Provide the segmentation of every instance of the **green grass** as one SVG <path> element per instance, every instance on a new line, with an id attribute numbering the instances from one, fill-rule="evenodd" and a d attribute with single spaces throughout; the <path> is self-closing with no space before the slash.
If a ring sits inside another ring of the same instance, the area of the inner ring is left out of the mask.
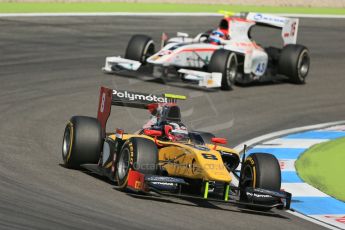
<path id="1" fill-rule="evenodd" d="M 0 3 L 0 13 L 48 13 L 89 12 L 212 12 L 216 13 L 219 10 L 224 10 L 236 12 L 250 11 L 253 12 L 280 13 L 292 13 L 315 14 L 330 14 L 345 15 L 345 9 L 331 8 L 311 8 L 289 7 L 252 6 L 211 5 L 203 4 L 173 4 L 133 3 L 123 3 L 119 2 L 103 3 L 90 2 L 86 3 L 82 3 Z"/>
<path id="2" fill-rule="evenodd" d="M 331 141 L 315 145 L 300 156 L 295 165 L 298 173 L 301 178 L 306 182 L 312 185 L 327 194 L 345 202 L 345 138 L 341 138 Z"/>

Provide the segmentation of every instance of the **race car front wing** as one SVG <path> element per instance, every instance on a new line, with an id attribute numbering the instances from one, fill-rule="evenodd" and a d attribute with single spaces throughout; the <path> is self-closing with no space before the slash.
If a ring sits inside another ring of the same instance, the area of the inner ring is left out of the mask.
<path id="1" fill-rule="evenodd" d="M 185 76 L 183 78 L 192 81 L 197 82 L 200 87 L 211 88 L 217 88 L 221 87 L 222 73 L 215 73 L 217 72 L 211 73 L 205 72 L 186 69 L 181 69 L 177 72 Z M 140 68 L 142 64 L 141 62 L 124 58 L 117 56 L 119 57 L 106 57 L 105 65 L 102 69 L 103 72 L 111 74 L 111 73 L 115 73 L 122 70 L 132 71 L 136 71 Z M 159 75 L 163 75 L 163 70 L 161 71 Z M 164 65 L 160 67 L 163 69 L 166 68 Z"/>
<path id="2" fill-rule="evenodd" d="M 106 57 L 105 65 L 102 69 L 103 72 L 108 73 L 115 73 L 116 71 L 125 70 L 134 71 L 138 70 L 141 65 L 142 64 L 138 61 L 136 61 L 119 57 Z"/>
<path id="3" fill-rule="evenodd" d="M 191 70 L 187 69 L 182 69 L 178 70 L 179 73 L 184 74 L 184 78 L 188 80 L 195 81 L 197 81 L 200 87 L 213 88 L 217 88 L 221 87 L 222 73 L 215 72 L 211 73 L 200 71 Z"/>
<path id="4" fill-rule="evenodd" d="M 241 191 L 241 188 L 228 185 L 224 185 L 224 190 L 223 199 L 208 198 L 208 193 L 209 189 L 207 180 L 205 183 L 204 189 L 205 189 L 203 196 L 198 196 L 186 195 L 181 193 L 181 185 L 188 185 L 188 183 L 181 178 L 169 177 L 165 176 L 149 175 L 145 175 L 132 169 L 129 173 L 127 187 L 131 190 L 137 192 L 142 192 L 147 195 L 156 196 L 162 196 L 171 197 L 190 200 L 201 200 L 214 203 L 225 203 L 244 207 L 262 209 L 269 208 L 290 209 L 290 206 L 292 197 L 291 193 L 284 191 L 275 191 L 259 188 L 255 188 L 249 187 L 245 188 L 244 192 L 252 194 L 253 196 L 260 195 L 275 197 L 280 199 L 280 202 L 272 203 L 268 204 L 256 203 L 253 201 L 241 201 L 234 199 L 229 199 L 229 193 L 230 189 L 234 191 Z"/>

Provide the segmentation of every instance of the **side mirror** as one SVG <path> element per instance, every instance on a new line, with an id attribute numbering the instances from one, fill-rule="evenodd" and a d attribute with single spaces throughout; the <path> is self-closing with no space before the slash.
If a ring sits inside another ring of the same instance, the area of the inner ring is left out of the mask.
<path id="1" fill-rule="evenodd" d="M 165 125 L 164 128 L 165 135 L 171 140 L 174 141 L 174 137 L 171 133 L 171 132 L 173 129 L 173 127 L 169 125 Z"/>
<path id="2" fill-rule="evenodd" d="M 155 137 L 162 136 L 162 132 L 158 130 L 154 130 L 146 129 L 144 131 L 145 136 L 146 135 Z"/>
<path id="3" fill-rule="evenodd" d="M 178 32 L 177 33 L 177 37 L 181 37 L 185 38 L 189 37 L 189 34 L 188 33 Z"/>
<path id="4" fill-rule="evenodd" d="M 212 140 L 211 141 L 215 143 L 214 146 L 214 150 L 216 150 L 217 146 L 217 144 L 227 144 L 227 140 L 226 138 L 222 138 L 214 137 L 210 139 Z"/>
<path id="5" fill-rule="evenodd" d="M 211 138 L 211 141 L 218 144 L 227 144 L 227 139 L 226 138 L 222 138 L 215 137 Z"/>

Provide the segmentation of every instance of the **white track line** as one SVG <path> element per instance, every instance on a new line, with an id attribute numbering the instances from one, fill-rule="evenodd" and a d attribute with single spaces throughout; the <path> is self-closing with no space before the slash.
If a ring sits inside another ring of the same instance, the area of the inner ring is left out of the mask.
<path id="1" fill-rule="evenodd" d="M 340 228 L 327 224 L 311 217 L 307 216 L 304 215 L 298 212 L 294 211 L 292 211 L 288 210 L 287 212 L 298 217 L 306 220 L 319 225 L 329 229 L 335 230 L 339 230 Z"/>
<path id="2" fill-rule="evenodd" d="M 281 187 L 286 191 L 287 191 L 293 194 L 294 197 L 329 197 L 328 195 L 315 188 L 310 185 L 306 183 L 282 183 Z"/>
<path id="3" fill-rule="evenodd" d="M 306 149 L 304 148 L 309 148 L 314 145 L 320 143 L 325 142 L 330 140 L 326 139 L 297 139 L 277 138 L 279 139 L 270 140 L 255 146 L 255 148 L 301 148 Z"/>
<path id="4" fill-rule="evenodd" d="M 189 12 L 183 13 L 173 13 L 153 12 L 149 13 L 149 12 L 144 13 L 122 12 L 108 12 L 86 13 L 73 12 L 69 13 L 0 13 L 0 17 L 55 17 L 86 16 L 169 16 L 173 17 L 178 16 L 223 16 L 223 14 L 215 13 L 187 13 Z M 337 15 L 315 14 L 294 14 L 283 13 L 279 14 L 272 14 L 277 15 L 290 17 L 307 18 L 325 18 L 332 19 L 330 18 L 339 19 L 345 19 L 345 15 Z"/>
<path id="5" fill-rule="evenodd" d="M 326 127 L 338 125 L 343 124 L 345 123 L 345 120 L 341 121 L 333 122 L 319 124 L 315 125 L 306 126 L 295 128 L 284 130 L 279 131 L 260 136 L 241 143 L 242 144 L 240 144 L 233 148 L 238 151 L 242 151 L 245 144 L 249 147 L 263 142 L 263 141 L 272 139 L 277 138 L 281 136 L 293 133 L 316 129 L 326 128 Z"/>
<path id="6" fill-rule="evenodd" d="M 321 129 L 333 126 L 341 125 L 345 124 L 345 120 L 341 121 L 340 121 L 325 123 L 314 125 L 307 126 L 294 128 L 275 132 L 260 136 L 244 142 L 236 146 L 234 149 L 238 151 L 242 151 L 245 144 L 249 147 L 262 143 L 265 141 L 268 141 L 272 139 L 275 139 L 281 136 L 293 133 L 303 132 L 304 131 L 317 129 Z M 327 228 L 330 229 L 335 229 L 335 230 L 339 229 L 339 228 L 321 221 L 320 221 L 309 216 L 307 216 L 295 211 L 290 211 L 288 210 L 287 212 L 298 217 L 317 224 Z M 314 190 L 315 194 L 317 194 L 321 192 L 316 189 Z M 293 187 L 293 185 L 289 185 L 283 184 L 284 187 L 288 186 Z M 238 183 L 238 180 L 237 179 L 234 181 Z M 294 191 L 297 192 L 302 192 L 300 191 Z"/>

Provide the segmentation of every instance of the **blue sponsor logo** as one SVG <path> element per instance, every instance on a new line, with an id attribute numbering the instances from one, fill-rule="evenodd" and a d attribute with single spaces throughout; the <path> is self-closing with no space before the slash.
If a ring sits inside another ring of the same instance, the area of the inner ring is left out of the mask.
<path id="1" fill-rule="evenodd" d="M 280 23 L 285 23 L 285 19 L 276 17 L 272 17 L 267 15 L 263 15 L 258 13 L 259 14 L 255 14 L 254 16 L 254 20 L 259 21 L 271 22 Z"/>
<path id="2" fill-rule="evenodd" d="M 198 145 L 194 145 L 194 149 L 195 148 L 199 150 L 205 151 L 209 151 L 210 149 L 204 146 Z"/>
<path id="3" fill-rule="evenodd" d="M 262 18 L 263 17 L 262 14 L 255 14 L 254 17 L 254 19 L 260 21 Z"/>
<path id="4" fill-rule="evenodd" d="M 265 63 L 259 63 L 257 66 L 256 71 L 255 72 L 259 74 L 261 74 L 265 72 L 266 68 L 266 67 Z"/>

